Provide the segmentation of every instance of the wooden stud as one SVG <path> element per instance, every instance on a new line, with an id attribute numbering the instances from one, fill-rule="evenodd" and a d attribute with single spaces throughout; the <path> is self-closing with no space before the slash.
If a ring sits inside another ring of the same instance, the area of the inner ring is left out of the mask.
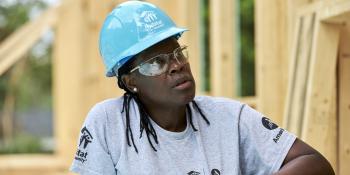
<path id="1" fill-rule="evenodd" d="M 293 41 L 295 36 L 293 35 L 297 32 L 294 30 L 298 29 L 296 27 L 297 22 L 299 19 L 301 15 L 300 13 L 300 9 L 304 7 L 309 5 L 312 2 L 309 0 L 287 0 L 287 6 L 286 11 L 288 20 L 287 27 L 287 33 L 288 37 L 287 41 L 289 41 L 285 43 L 285 47 L 287 47 L 287 52 L 290 56 L 292 54 L 289 54 L 295 51 L 293 49 L 294 45 Z M 289 57 L 288 60 L 293 58 Z M 312 11 L 308 11 L 308 13 L 310 12 Z M 289 67 L 288 68 L 291 66 L 289 65 L 288 64 Z"/>
<path id="2" fill-rule="evenodd" d="M 320 20 L 321 20 L 328 23 L 341 23 L 347 20 L 348 20 L 350 12 L 350 1 L 346 0 L 339 0 L 337 1 L 331 1 L 329 2 L 325 5 L 323 7 L 320 11 Z"/>
<path id="3" fill-rule="evenodd" d="M 338 25 L 331 25 L 325 24 L 316 19 L 316 27 L 312 51 L 308 87 L 306 95 L 306 100 L 302 134 L 301 138 L 321 152 L 330 162 L 335 169 L 337 167 L 336 144 L 336 88 L 336 74 L 336 62 L 340 29 Z"/>
<path id="4" fill-rule="evenodd" d="M 310 62 L 311 49 L 312 45 L 312 39 L 314 30 L 315 18 L 315 13 L 310 12 L 299 18 L 299 26 L 300 28 L 297 33 L 297 40 L 292 58 L 291 59 L 291 68 L 289 82 L 287 101 L 284 118 L 286 122 L 285 124 L 287 129 L 292 132 L 298 136 L 301 136 L 302 116 L 304 111 L 305 101 L 306 87 L 308 79 L 308 74 Z"/>
<path id="5" fill-rule="evenodd" d="M 235 71 L 235 64 L 237 63 L 235 55 L 237 47 L 235 43 L 236 39 L 234 25 L 236 22 L 235 14 L 236 5 L 233 0 L 225 1 L 216 1 L 212 0 L 210 3 L 210 50 L 211 82 L 211 94 L 215 96 L 223 96 L 232 98 L 237 96 L 236 91 L 235 82 L 237 82 L 237 79 Z"/>
<path id="6" fill-rule="evenodd" d="M 339 53 L 338 76 L 339 83 L 338 92 L 338 108 L 339 122 L 338 120 L 339 128 L 339 143 L 338 147 L 339 165 L 338 169 L 340 175 L 346 175 L 350 174 L 350 131 L 350 20 L 350 16 L 348 16 L 346 24 L 342 31 L 341 36 L 340 46 Z"/>
<path id="7" fill-rule="evenodd" d="M 54 87 L 53 91 L 54 99 L 54 123 L 56 147 L 55 153 L 66 162 L 67 168 L 71 162 L 75 152 L 79 133 L 81 126 L 87 111 L 82 110 L 83 103 L 87 94 L 83 94 L 82 90 L 87 87 L 82 86 L 82 77 L 84 76 L 85 70 L 82 66 L 85 58 L 88 56 L 86 52 L 86 43 L 83 37 L 87 37 L 86 32 L 87 28 L 84 20 L 84 15 L 81 4 L 83 0 L 67 0 L 62 2 L 60 14 L 55 35 L 55 39 L 53 63 L 54 67 L 53 73 Z"/>
<path id="8" fill-rule="evenodd" d="M 287 10 L 287 1 L 282 1 L 276 0 L 268 2 L 256 0 L 255 3 L 255 16 L 256 34 L 255 32 L 256 39 L 255 43 L 256 51 L 256 57 L 255 61 L 256 71 L 256 87 L 257 105 L 257 109 L 266 115 L 276 123 L 281 126 L 283 119 L 283 109 L 287 90 L 288 68 L 288 50 L 286 46 L 288 37 L 287 16 L 286 12 Z"/>
<path id="9" fill-rule="evenodd" d="M 189 31 L 183 36 L 187 37 L 187 41 L 189 48 L 189 61 L 191 66 L 191 70 L 195 79 L 196 83 L 196 90 L 197 94 L 202 94 L 200 84 L 201 86 L 203 79 L 206 77 L 201 77 L 200 68 L 201 63 L 200 60 L 200 7 L 200 0 L 192 0 L 190 1 L 185 1 L 187 2 L 186 11 L 186 19 L 187 19 L 185 28 L 186 27 L 188 27 Z"/>

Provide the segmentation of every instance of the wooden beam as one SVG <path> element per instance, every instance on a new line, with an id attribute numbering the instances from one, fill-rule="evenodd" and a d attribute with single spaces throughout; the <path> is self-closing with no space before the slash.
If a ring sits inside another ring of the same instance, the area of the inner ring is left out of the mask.
<path id="1" fill-rule="evenodd" d="M 295 30 L 297 29 L 295 25 L 297 24 L 300 17 L 300 9 L 304 7 L 309 5 L 312 2 L 309 0 L 286 0 L 287 2 L 287 7 L 289 8 L 286 8 L 288 22 L 287 25 L 287 31 L 288 39 L 285 45 L 288 49 L 287 51 L 288 55 L 292 55 L 291 54 L 294 50 L 291 49 L 295 46 L 294 45 L 293 40 L 295 36 L 294 36 L 296 31 Z M 288 60 L 291 59 L 289 56 Z"/>
<path id="2" fill-rule="evenodd" d="M 54 117 L 54 122 L 56 147 L 55 152 L 58 156 L 62 158 L 68 167 L 71 162 L 75 152 L 80 128 L 87 112 L 82 109 L 83 104 L 88 94 L 83 94 L 82 90 L 87 87 L 83 87 L 83 75 L 86 70 L 82 67 L 85 58 L 88 56 L 85 51 L 87 51 L 85 37 L 90 36 L 85 32 L 87 31 L 82 4 L 82 0 L 67 0 L 62 2 L 60 11 L 60 15 L 57 24 L 55 36 L 54 55 L 52 64 L 54 65 L 53 73 Z"/>
<path id="3" fill-rule="evenodd" d="M 46 32 L 51 28 L 53 28 L 56 22 L 57 12 L 57 7 L 52 7 L 43 13 L 43 14 L 33 21 L 30 21 L 24 25 L 14 33 L 9 36 L 6 40 L 1 43 L 0 48 L 0 75 L 1 75 L 14 64 L 25 55 L 42 36 Z"/>
<path id="4" fill-rule="evenodd" d="M 235 65 L 238 59 L 234 54 L 238 52 L 236 44 L 237 37 L 235 34 L 235 28 L 234 26 L 236 23 L 238 13 L 236 13 L 236 4 L 234 0 L 223 1 L 211 0 L 210 3 L 210 57 L 211 89 L 211 94 L 215 96 L 223 96 L 232 98 L 237 96 L 237 89 L 235 85 L 237 80 Z"/>
<path id="5" fill-rule="evenodd" d="M 257 105 L 257 109 L 269 117 L 279 125 L 281 125 L 283 120 L 283 111 L 287 89 L 288 69 L 288 50 L 286 46 L 288 42 L 288 17 L 286 11 L 288 10 L 287 5 L 287 1 L 274 0 L 270 1 L 263 1 L 255 0 L 255 18 L 256 32 L 255 34 L 256 38 L 255 42 L 256 52 L 255 67 L 256 65 L 256 94 L 258 98 Z"/>
<path id="6" fill-rule="evenodd" d="M 340 175 L 346 175 L 350 174 L 350 131 L 350 16 L 348 16 L 346 24 L 343 28 L 341 35 L 341 38 L 339 50 L 338 74 L 339 78 L 338 79 L 339 83 L 338 84 L 338 108 L 339 122 L 338 120 L 339 128 L 339 142 L 338 146 L 339 164 L 339 171 L 338 171 Z"/>
<path id="7" fill-rule="evenodd" d="M 296 32 L 294 48 L 291 58 L 291 66 L 287 99 L 285 110 L 284 119 L 285 120 L 284 124 L 287 130 L 299 136 L 301 135 L 302 119 L 305 107 L 305 97 L 309 72 L 310 60 L 313 37 L 315 20 L 315 13 L 316 12 L 312 11 L 299 17 L 299 19 L 297 27 L 300 28 Z"/>
<path id="8" fill-rule="evenodd" d="M 321 20 L 328 23 L 341 23 L 345 21 L 349 18 L 350 12 L 350 1 L 346 0 L 339 1 L 339 0 L 337 1 L 332 1 L 326 5 L 324 5 L 322 9 L 320 11 L 320 20 Z"/>
<path id="9" fill-rule="evenodd" d="M 336 121 L 336 65 L 340 28 L 338 25 L 331 25 L 320 22 L 316 18 L 316 30 L 313 44 L 311 59 L 310 75 L 306 97 L 305 111 L 301 138 L 322 153 L 330 162 L 336 170 L 337 165 L 337 152 L 336 139 L 337 135 L 336 128 L 337 128 Z"/>
<path id="10" fill-rule="evenodd" d="M 187 41 L 189 48 L 189 61 L 191 66 L 191 70 L 195 79 L 196 83 L 196 90 L 197 94 L 202 94 L 201 90 L 201 86 L 200 86 L 206 77 L 202 77 L 200 71 L 201 66 L 200 49 L 200 13 L 200 0 L 192 0 L 190 1 L 186 0 L 187 5 L 185 6 L 186 12 L 186 26 L 189 30 L 187 34 L 185 34 L 185 37 L 187 37 Z"/>
<path id="11" fill-rule="evenodd" d="M 52 155 L 28 154 L 23 154 L 19 155 L 4 155 L 0 156 L 0 173 L 3 174 L 7 174 L 13 172 L 23 172 L 27 171 L 28 172 L 35 171 L 42 172 L 46 172 L 45 174 L 49 172 L 67 172 L 67 170 L 62 161 L 62 160 L 57 157 Z"/>

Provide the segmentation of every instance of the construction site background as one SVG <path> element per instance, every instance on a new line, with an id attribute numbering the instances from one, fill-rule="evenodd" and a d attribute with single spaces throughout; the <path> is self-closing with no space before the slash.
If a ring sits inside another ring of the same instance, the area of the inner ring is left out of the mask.
<path id="1" fill-rule="evenodd" d="M 350 0 L 274 0 L 270 1 L 238 0 L 148 0 L 160 7 L 171 16 L 177 25 L 186 27 L 190 29 L 179 41 L 189 46 L 190 62 L 197 86 L 197 95 L 222 96 L 239 100 L 249 104 L 281 126 L 295 134 L 325 155 L 339 175 L 350 175 L 350 134 L 350 122 Z M 58 175 L 69 174 L 68 169 L 74 157 L 79 131 L 86 114 L 94 104 L 104 99 L 120 96 L 123 92 L 117 88 L 116 79 L 104 77 L 104 68 L 98 49 L 99 30 L 107 13 L 124 0 L 1 0 L 0 5 L 0 175 L 42 174 L 49 175 Z"/>

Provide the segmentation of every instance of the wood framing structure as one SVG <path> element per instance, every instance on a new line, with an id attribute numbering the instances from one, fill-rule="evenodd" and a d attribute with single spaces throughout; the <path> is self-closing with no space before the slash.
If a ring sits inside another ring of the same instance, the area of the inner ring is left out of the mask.
<path id="1" fill-rule="evenodd" d="M 257 97 L 239 98 L 238 99 L 255 107 L 280 125 L 283 123 L 285 127 L 315 147 L 327 157 L 340 175 L 350 174 L 350 139 L 349 135 L 350 97 L 350 2 L 346 0 L 275 0 L 271 1 L 255 1 L 256 17 L 256 65 Z M 104 99 L 121 95 L 122 91 L 118 89 L 114 78 L 105 78 L 103 65 L 98 50 L 98 39 L 99 31 L 105 16 L 115 5 L 125 0 L 62 0 L 61 6 L 49 10 L 36 20 L 28 23 L 0 45 L 0 75 L 11 66 L 20 60 L 23 56 L 48 28 L 55 28 L 54 57 L 53 61 L 54 125 L 56 147 L 54 155 L 16 155 L 0 156 L 0 174 L 34 174 L 59 175 L 68 174 L 68 168 L 75 154 L 78 135 L 86 114 L 95 103 Z M 234 0 L 222 1 L 210 0 L 210 42 L 211 82 L 212 92 L 202 92 L 197 85 L 197 94 L 205 94 L 237 98 L 235 85 L 238 80 L 235 71 L 237 62 L 236 30 L 237 26 L 237 5 Z M 179 0 L 175 1 L 149 0 L 166 11 L 179 26 L 185 26 L 190 30 L 181 37 L 180 42 L 190 47 L 191 67 L 198 86 L 204 79 L 200 73 L 200 36 L 200 0 Z"/>
<path id="2" fill-rule="evenodd" d="M 296 22 L 297 22 L 291 59 L 291 65 L 288 93 L 284 118 L 284 123 L 287 129 L 295 133 L 303 140 L 310 144 L 323 154 L 331 163 L 337 174 L 345 175 L 350 173 L 348 168 L 350 152 L 348 138 L 345 133 L 350 124 L 348 123 L 350 109 L 346 107 L 350 102 L 344 99 L 349 99 L 347 92 L 344 88 L 348 87 L 349 81 L 347 60 L 350 49 L 348 40 L 349 38 L 350 1 L 339 1 L 335 2 L 327 1 L 317 1 L 299 9 Z"/>

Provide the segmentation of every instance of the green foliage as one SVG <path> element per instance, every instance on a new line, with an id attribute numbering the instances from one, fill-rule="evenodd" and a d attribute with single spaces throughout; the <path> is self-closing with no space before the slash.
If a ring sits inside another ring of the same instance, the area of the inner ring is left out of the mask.
<path id="1" fill-rule="evenodd" d="M 6 154 L 25 153 L 34 153 L 41 152 L 41 146 L 40 141 L 38 138 L 30 136 L 31 135 L 19 135 L 12 140 L 12 142 L 5 146 L 4 144 L 0 144 L 0 154 Z"/>
<path id="2" fill-rule="evenodd" d="M 201 35 L 202 41 L 202 48 L 201 52 L 202 56 L 201 74 L 205 77 L 201 86 L 203 90 L 207 92 L 211 90 L 210 83 L 210 77 L 211 79 L 210 72 L 210 23 L 210 15 L 209 0 L 202 0 L 201 7 L 201 19 L 202 31 Z"/>
<path id="3" fill-rule="evenodd" d="M 255 95 L 255 65 L 254 60 L 255 56 L 254 37 L 254 0 L 240 0 L 240 28 L 241 34 L 240 38 L 241 52 L 241 94 L 243 96 L 250 96 Z"/>
<path id="4" fill-rule="evenodd" d="M 50 57 L 51 51 L 51 46 L 48 51 L 43 57 L 37 58 L 34 56 L 29 56 L 27 63 L 25 67 L 25 75 L 22 76 L 20 80 L 20 86 L 17 87 L 17 101 L 16 105 L 17 109 L 22 110 L 26 110 L 29 108 L 34 106 L 37 107 L 51 108 L 52 104 L 52 97 L 51 93 L 52 85 L 52 70 L 51 72 L 52 66 Z M 47 60 L 43 63 L 42 62 L 43 60 Z"/>
<path id="5" fill-rule="evenodd" d="M 29 20 L 29 14 L 33 8 L 37 8 L 41 9 L 45 8 L 45 4 L 41 1 L 37 0 L 25 1 L 23 2 L 19 0 L 18 0 L 14 3 L 8 4 L 4 1 L 0 2 L 0 18 L 2 19 L 0 23 L 0 41 L 2 41 L 8 36 L 22 25 Z"/>
<path id="6" fill-rule="evenodd" d="M 27 108 L 33 106 L 33 102 L 42 102 L 45 104 L 51 104 L 50 96 L 51 94 L 51 63 L 50 59 L 51 51 L 51 47 L 49 47 L 47 53 L 39 57 L 36 56 L 30 53 L 28 53 L 24 74 L 19 81 L 19 86 L 14 89 L 17 102 L 16 105 L 21 108 Z M 38 10 L 46 8 L 46 4 L 40 0 L 22 1 L 17 0 L 10 3 L 8 1 L 4 1 L 0 2 L 0 43 L 30 19 L 30 15 L 35 9 Z M 2 107 L 5 95 L 9 89 L 9 78 L 11 71 L 11 69 L 1 76 L 0 81 L 0 107 Z M 46 60 L 43 64 L 42 60 Z"/>
<path id="7" fill-rule="evenodd" d="M 51 108 L 52 104 L 52 98 L 51 91 L 52 87 L 51 58 L 52 48 L 50 43 L 46 43 L 47 48 L 43 48 L 45 53 L 43 54 L 34 54 L 33 50 L 28 52 L 26 56 L 21 60 L 25 62 L 23 73 L 18 80 L 15 87 L 10 87 L 9 80 L 14 68 L 11 68 L 0 77 L 0 114 L 3 107 L 4 99 L 6 94 L 10 91 L 15 95 L 15 111 L 29 111 L 30 108 Z M 4 1 L 0 0 L 0 43 L 23 25 L 30 20 L 30 16 L 34 14 L 33 12 L 43 11 L 47 5 L 41 0 L 32 0 L 24 1 L 18 0 Z M 29 134 L 20 134 L 21 132 L 15 131 L 15 136 L 5 145 L 1 143 L 1 137 L 0 140 L 0 154 L 11 153 L 26 153 L 43 152 L 40 143 L 40 138 L 32 136 Z"/>
<path id="8" fill-rule="evenodd" d="M 254 0 L 235 0 L 239 5 L 239 15 L 240 25 L 239 23 L 240 37 L 239 41 L 240 43 L 240 53 L 241 59 L 240 66 L 240 70 L 236 70 L 238 71 L 241 77 L 239 77 L 241 80 L 239 89 L 241 89 L 240 96 L 251 96 L 255 95 L 255 63 L 254 59 L 255 55 L 254 38 Z M 209 60 L 210 52 L 210 15 L 209 0 L 201 0 L 201 18 L 202 32 L 201 36 L 202 40 L 202 49 L 201 53 L 203 58 L 202 59 L 201 75 L 205 77 L 203 80 L 202 89 L 205 91 L 210 91 L 210 58 Z"/>

